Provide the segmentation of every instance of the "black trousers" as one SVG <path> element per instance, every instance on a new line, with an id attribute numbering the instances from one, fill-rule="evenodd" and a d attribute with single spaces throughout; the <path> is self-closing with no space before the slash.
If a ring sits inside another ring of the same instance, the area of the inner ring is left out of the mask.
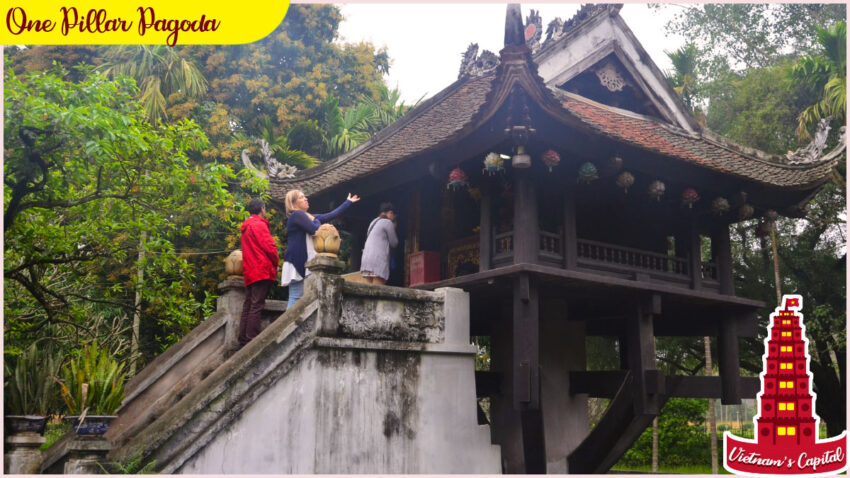
<path id="1" fill-rule="evenodd" d="M 239 346 L 243 346 L 259 334 L 261 330 L 261 315 L 264 308 L 265 300 L 274 282 L 273 280 L 261 280 L 252 283 L 246 287 L 246 294 L 241 317 L 238 338 Z"/>

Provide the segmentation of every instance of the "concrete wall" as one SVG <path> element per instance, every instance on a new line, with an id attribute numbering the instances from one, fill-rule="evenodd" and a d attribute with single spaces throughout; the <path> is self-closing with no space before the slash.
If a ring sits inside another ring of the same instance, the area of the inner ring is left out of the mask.
<path id="1" fill-rule="evenodd" d="M 118 418 L 111 424 L 106 436 L 109 440 L 118 445 L 125 443 L 179 401 L 228 358 L 237 344 L 238 327 L 245 295 L 244 281 L 242 277 L 228 278 L 218 286 L 220 294 L 217 301 L 217 311 L 194 329 L 179 342 L 160 355 L 128 382 L 122 407 L 117 411 Z M 285 312 L 285 302 L 268 300 L 263 315 L 263 327 Z"/>
<path id="2" fill-rule="evenodd" d="M 474 388 L 469 386 L 473 381 L 474 357 L 466 353 L 405 351 L 388 349 L 370 350 L 366 341 L 324 341 L 289 374 L 263 395 L 220 435 L 176 471 L 180 473 L 226 474 L 235 473 L 499 473 L 500 469 L 498 448 L 490 445 L 489 430 L 476 424 Z"/>
<path id="3" fill-rule="evenodd" d="M 501 469 L 499 447 L 491 444 L 488 426 L 477 425 L 474 373 L 475 348 L 469 342 L 468 294 L 452 288 L 432 292 L 343 282 L 339 276 L 316 272 L 307 280 L 304 297 L 246 346 L 234 354 L 177 403 L 129 441 L 111 452 L 109 459 L 119 460 L 140 454 L 146 461 L 155 460 L 157 470 L 166 473 L 499 473 Z"/>

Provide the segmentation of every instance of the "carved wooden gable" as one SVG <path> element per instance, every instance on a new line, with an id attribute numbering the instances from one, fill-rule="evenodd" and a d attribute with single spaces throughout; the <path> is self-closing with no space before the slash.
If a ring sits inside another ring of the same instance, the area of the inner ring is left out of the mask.
<path id="1" fill-rule="evenodd" d="M 698 129 L 696 122 L 665 78 L 619 15 L 621 5 L 595 4 L 583 6 L 570 20 L 565 22 L 555 19 L 548 25 L 546 38 L 534 55 L 539 74 L 550 88 L 559 88 L 605 105 L 620 108 L 657 119 L 692 132 Z"/>

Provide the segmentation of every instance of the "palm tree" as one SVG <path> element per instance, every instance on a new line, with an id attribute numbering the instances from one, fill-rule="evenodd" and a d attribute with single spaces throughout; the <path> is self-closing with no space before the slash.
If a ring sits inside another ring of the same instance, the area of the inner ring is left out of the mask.
<path id="1" fill-rule="evenodd" d="M 699 52 L 694 44 L 687 44 L 673 52 L 665 51 L 675 68 L 666 75 L 669 82 L 678 95 L 680 96 L 687 107 L 694 115 L 700 124 L 705 124 L 705 117 L 698 105 L 699 86 L 697 72 L 698 66 Z"/>
<path id="2" fill-rule="evenodd" d="M 424 97 L 424 93 L 412 106 L 407 106 L 403 101 L 399 102 L 401 95 L 400 90 L 396 87 L 391 90 L 384 85 L 379 85 L 380 97 L 378 101 L 370 100 L 367 102 L 373 106 L 375 113 L 371 127 L 371 132 L 375 133 L 392 124 L 399 119 L 408 111 L 416 107 Z"/>
<path id="3" fill-rule="evenodd" d="M 107 50 L 105 63 L 98 68 L 109 76 L 122 75 L 134 78 L 140 89 L 139 97 L 149 121 L 155 123 L 166 118 L 167 97 L 178 92 L 190 98 L 199 98 L 206 92 L 207 82 L 200 70 L 193 62 L 182 57 L 172 48 L 164 45 L 122 45 L 111 47 Z"/>
<path id="4" fill-rule="evenodd" d="M 344 110 L 339 107 L 337 98 L 332 95 L 326 99 L 321 108 L 320 115 L 322 119 L 320 123 L 325 135 L 325 153 L 327 157 L 335 157 L 352 149 L 370 138 L 370 126 L 375 115 L 375 107 L 368 103 L 359 103 Z"/>
<path id="5" fill-rule="evenodd" d="M 318 160 L 305 152 L 300 150 L 291 148 L 287 135 L 279 135 L 276 133 L 274 123 L 268 116 L 263 116 L 260 121 L 262 130 L 262 137 L 268 144 L 273 155 L 280 163 L 293 165 L 301 169 L 306 169 L 311 168 L 319 164 Z"/>
<path id="6" fill-rule="evenodd" d="M 840 20 L 827 29 L 818 28 L 817 35 L 818 43 L 822 51 L 819 55 L 803 57 L 797 63 L 791 71 L 796 84 L 815 93 L 818 99 L 815 103 L 805 108 L 798 118 L 797 133 L 801 140 L 810 139 L 812 130 L 818 123 L 820 119 L 832 116 L 834 121 L 843 124 L 846 116 L 846 22 Z"/>

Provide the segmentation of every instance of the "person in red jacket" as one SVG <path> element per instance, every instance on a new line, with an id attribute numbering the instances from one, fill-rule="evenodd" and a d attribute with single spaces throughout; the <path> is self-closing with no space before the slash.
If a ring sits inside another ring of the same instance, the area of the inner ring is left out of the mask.
<path id="1" fill-rule="evenodd" d="M 268 221 L 265 217 L 266 210 L 264 202 L 258 198 L 252 198 L 247 206 L 250 217 L 244 221 L 241 227 L 241 242 L 243 261 L 243 274 L 246 287 L 246 294 L 241 317 L 238 338 L 240 348 L 246 344 L 261 332 L 261 314 L 264 308 L 265 300 L 276 277 L 276 273 L 279 261 L 277 248 L 270 232 Z"/>

